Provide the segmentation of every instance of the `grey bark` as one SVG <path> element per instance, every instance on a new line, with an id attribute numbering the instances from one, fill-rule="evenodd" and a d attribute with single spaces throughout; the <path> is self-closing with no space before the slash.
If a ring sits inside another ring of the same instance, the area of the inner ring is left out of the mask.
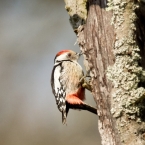
<path id="1" fill-rule="evenodd" d="M 92 93 L 97 106 L 97 111 L 99 119 L 98 127 L 102 140 L 102 145 L 117 145 L 121 144 L 126 145 L 132 145 L 145 144 L 145 105 L 145 74 L 144 70 L 145 66 L 145 3 L 142 1 L 109 0 L 107 4 L 105 0 L 88 0 L 87 2 L 84 0 L 65 0 L 67 9 L 70 16 L 70 21 L 78 38 L 78 43 L 84 55 L 86 69 L 89 73 L 91 77 Z"/>

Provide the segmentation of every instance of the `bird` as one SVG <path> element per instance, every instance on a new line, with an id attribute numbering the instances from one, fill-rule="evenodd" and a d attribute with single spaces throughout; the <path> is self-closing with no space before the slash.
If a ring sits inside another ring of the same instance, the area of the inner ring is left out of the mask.
<path id="1" fill-rule="evenodd" d="M 66 120 L 69 109 L 76 109 L 83 110 L 87 110 L 95 114 L 97 114 L 97 110 L 84 102 L 85 98 L 85 89 L 82 84 L 84 81 L 84 77 L 83 79 L 84 74 L 83 70 L 81 66 L 78 62 L 78 60 L 82 53 L 77 53 L 71 50 L 60 50 L 56 55 L 54 59 L 54 65 L 51 76 L 51 83 L 52 91 L 55 97 L 56 102 L 58 109 L 62 114 L 62 123 L 65 124 L 66 124 Z"/>

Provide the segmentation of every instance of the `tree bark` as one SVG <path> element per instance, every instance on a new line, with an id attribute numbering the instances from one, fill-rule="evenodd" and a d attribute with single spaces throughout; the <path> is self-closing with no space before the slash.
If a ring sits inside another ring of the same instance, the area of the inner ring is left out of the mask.
<path id="1" fill-rule="evenodd" d="M 84 62 L 86 69 L 91 77 L 92 93 L 97 106 L 97 111 L 99 119 L 98 127 L 102 140 L 102 145 L 120 145 L 118 144 L 127 145 L 141 145 L 145 144 L 145 123 L 144 125 L 145 117 L 145 88 L 145 71 L 143 70 L 145 66 L 145 4 L 143 1 L 124 0 L 109 0 L 107 5 L 105 0 L 88 0 L 87 2 L 84 0 L 65 0 L 67 9 L 70 16 L 70 21 L 77 35 L 80 48 L 84 54 Z M 85 12 L 82 16 L 81 12 Z"/>

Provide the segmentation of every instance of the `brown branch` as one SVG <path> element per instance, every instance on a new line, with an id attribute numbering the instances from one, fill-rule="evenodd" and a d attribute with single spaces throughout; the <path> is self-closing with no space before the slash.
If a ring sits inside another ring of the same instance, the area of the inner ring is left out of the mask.
<path id="1" fill-rule="evenodd" d="M 73 109 L 86 110 L 97 115 L 97 109 L 87 104 L 75 105 L 77 104 L 73 105 L 75 104 L 69 104 L 67 101 L 67 105 L 70 106 L 67 108 Z"/>

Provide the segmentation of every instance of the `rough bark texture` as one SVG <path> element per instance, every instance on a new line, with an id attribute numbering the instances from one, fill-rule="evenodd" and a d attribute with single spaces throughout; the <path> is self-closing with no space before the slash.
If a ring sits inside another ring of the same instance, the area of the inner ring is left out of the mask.
<path id="1" fill-rule="evenodd" d="M 87 58 L 87 61 L 85 61 L 86 70 L 89 71 L 91 78 L 91 85 L 93 86 L 93 90 L 92 93 L 96 102 L 97 106 L 97 110 L 99 118 L 99 129 L 102 139 L 102 144 L 106 145 L 109 144 L 119 144 L 118 135 L 116 131 L 115 130 L 115 124 L 111 115 L 110 110 L 110 94 L 112 86 L 110 82 L 107 80 L 106 75 L 106 71 L 108 66 L 113 64 L 113 60 L 114 58 L 112 50 L 115 38 L 113 26 L 111 26 L 109 22 L 110 22 L 111 16 L 112 18 L 111 12 L 106 12 L 104 8 L 105 8 L 105 3 L 104 3 L 100 1 L 89 1 L 88 4 L 89 9 L 88 10 L 88 17 L 86 23 L 86 25 L 84 25 L 84 28 L 78 36 L 79 36 L 78 43 L 82 50 L 85 54 L 85 58 Z"/>
<path id="2" fill-rule="evenodd" d="M 142 17 L 137 17 L 136 12 L 141 10 L 143 8 L 139 2 L 130 0 L 126 1 L 119 0 L 117 1 L 113 1 L 109 1 L 109 8 L 112 8 L 113 11 L 112 24 L 114 24 L 116 36 L 114 47 L 115 62 L 113 66 L 109 67 L 107 70 L 107 75 L 108 79 L 112 81 L 114 86 L 112 90 L 111 113 L 116 120 L 116 127 L 120 136 L 121 144 L 130 144 L 132 145 L 145 144 L 144 140 L 141 136 L 143 135 L 144 121 L 143 117 L 144 107 L 144 97 L 145 91 L 143 83 L 144 79 L 144 72 L 142 67 L 143 65 L 142 60 L 139 54 L 140 50 L 144 50 L 144 48 L 138 44 L 137 38 L 143 39 L 141 35 L 138 37 L 138 31 L 137 22 L 142 26 L 142 24 L 138 21 Z"/>
<path id="3" fill-rule="evenodd" d="M 145 123 L 144 125 L 145 117 L 145 88 L 144 90 L 145 84 L 145 71 L 143 70 L 145 67 L 145 5 L 144 1 L 122 0 L 108 0 L 108 8 L 105 0 L 88 0 L 85 7 L 80 7 L 89 13 L 86 20 L 86 16 L 82 17 L 79 13 L 79 4 L 75 7 L 70 7 L 75 10 L 69 19 L 73 19 L 72 15 L 77 15 L 78 20 L 77 27 L 74 27 L 77 34 L 79 47 L 84 53 L 84 62 L 86 69 L 89 73 L 91 77 L 91 84 L 93 88 L 92 93 L 96 102 L 97 106 L 97 111 L 99 118 L 99 122 L 98 126 L 102 140 L 102 145 L 117 145 L 121 144 L 128 145 L 132 145 L 145 144 Z M 65 0 L 71 2 L 75 2 L 72 0 Z M 105 10 L 106 6 L 108 11 Z M 85 21 L 80 21 L 83 19 Z"/>

